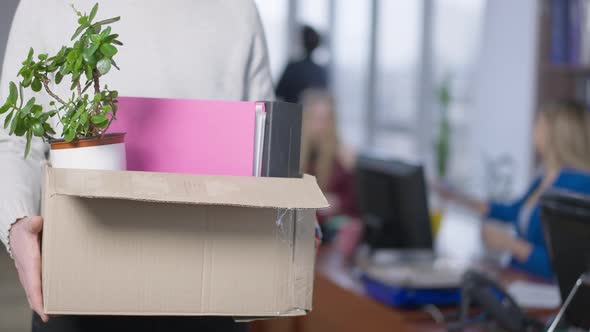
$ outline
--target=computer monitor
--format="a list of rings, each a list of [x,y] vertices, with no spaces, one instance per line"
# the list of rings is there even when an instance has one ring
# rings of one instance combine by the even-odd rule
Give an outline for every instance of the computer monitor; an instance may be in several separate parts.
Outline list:
[[[359,209],[364,225],[364,241],[373,249],[433,249],[432,234],[423,167],[398,160],[391,159],[387,160],[364,155],[359,157],[355,176]]]
[[[544,194],[541,200],[542,213],[541,217],[544,234],[552,267],[558,282],[562,300],[564,302],[579,277],[583,273],[590,272],[590,197],[569,192],[553,190]],[[590,315],[588,315],[590,306],[590,287],[586,286],[579,288],[565,312],[565,321],[569,324],[581,328],[590,329]]]

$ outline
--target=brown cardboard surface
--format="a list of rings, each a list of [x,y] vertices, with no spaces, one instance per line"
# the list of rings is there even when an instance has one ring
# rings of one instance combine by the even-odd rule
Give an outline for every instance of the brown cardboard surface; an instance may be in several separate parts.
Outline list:
[[[283,208],[296,208],[315,209],[327,207],[327,203],[318,186],[314,177],[307,175],[301,178],[238,177],[230,176],[191,175],[183,174],[143,172],[86,170],[48,168],[51,196],[56,194],[85,197],[109,198],[177,203]]]
[[[43,291],[45,311],[50,314],[169,315],[221,315],[251,317],[264,317],[296,314],[311,309],[313,282],[315,209],[327,205],[313,178],[296,179],[202,176],[138,172],[122,172],[56,169],[47,168],[44,189],[43,214],[45,219],[43,238]]]

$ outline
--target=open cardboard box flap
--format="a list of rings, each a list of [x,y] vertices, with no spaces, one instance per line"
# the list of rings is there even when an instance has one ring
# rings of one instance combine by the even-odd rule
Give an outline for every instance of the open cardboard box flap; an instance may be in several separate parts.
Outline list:
[[[299,315],[311,310],[315,253],[314,242],[315,209],[329,206],[314,178],[309,175],[299,179],[214,176],[162,173],[64,169],[47,167],[45,173],[42,213],[45,219],[42,248],[43,290],[45,313],[52,314],[116,315],[180,315],[231,316],[244,318]]]
[[[303,178],[281,178],[224,176],[122,171],[87,170],[63,169],[46,167],[47,176],[50,181],[48,189],[51,195],[55,194],[94,198],[106,198],[151,201],[156,202],[255,207],[268,207],[288,209],[316,209],[328,207],[328,203],[317,185],[315,177],[305,174]]]

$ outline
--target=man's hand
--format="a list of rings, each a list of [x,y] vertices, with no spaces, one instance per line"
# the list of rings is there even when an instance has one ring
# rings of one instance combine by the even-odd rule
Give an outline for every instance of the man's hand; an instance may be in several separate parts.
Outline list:
[[[11,227],[10,234],[10,245],[15,264],[21,284],[25,291],[29,305],[41,318],[44,322],[48,322],[48,317],[43,311],[43,305],[41,279],[41,252],[40,247],[41,233],[43,226],[43,219],[39,216],[27,217],[19,220]]]

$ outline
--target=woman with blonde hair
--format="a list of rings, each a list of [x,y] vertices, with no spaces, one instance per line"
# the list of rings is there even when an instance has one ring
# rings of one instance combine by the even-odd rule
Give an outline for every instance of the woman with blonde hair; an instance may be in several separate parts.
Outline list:
[[[513,266],[550,279],[552,273],[540,220],[539,198],[546,191],[553,188],[586,194],[590,194],[590,133],[590,115],[585,105],[575,102],[567,101],[548,104],[542,107],[536,118],[534,130],[534,146],[541,163],[541,174],[533,182],[524,196],[512,204],[486,203],[452,193],[444,193],[448,198],[452,198],[480,212],[490,220],[513,224],[518,236],[513,236],[493,222],[486,222],[482,229],[482,236],[487,246],[497,250],[510,252]]]
[[[336,115],[334,109],[335,104],[332,96],[325,90],[315,89],[304,91],[302,101],[304,112],[303,116],[301,158],[301,168],[304,172],[315,176],[320,187],[329,200],[331,207],[320,213],[320,222],[327,217],[338,215],[355,215],[356,213],[351,171],[354,167],[355,159],[354,154],[346,150],[338,138]]]

